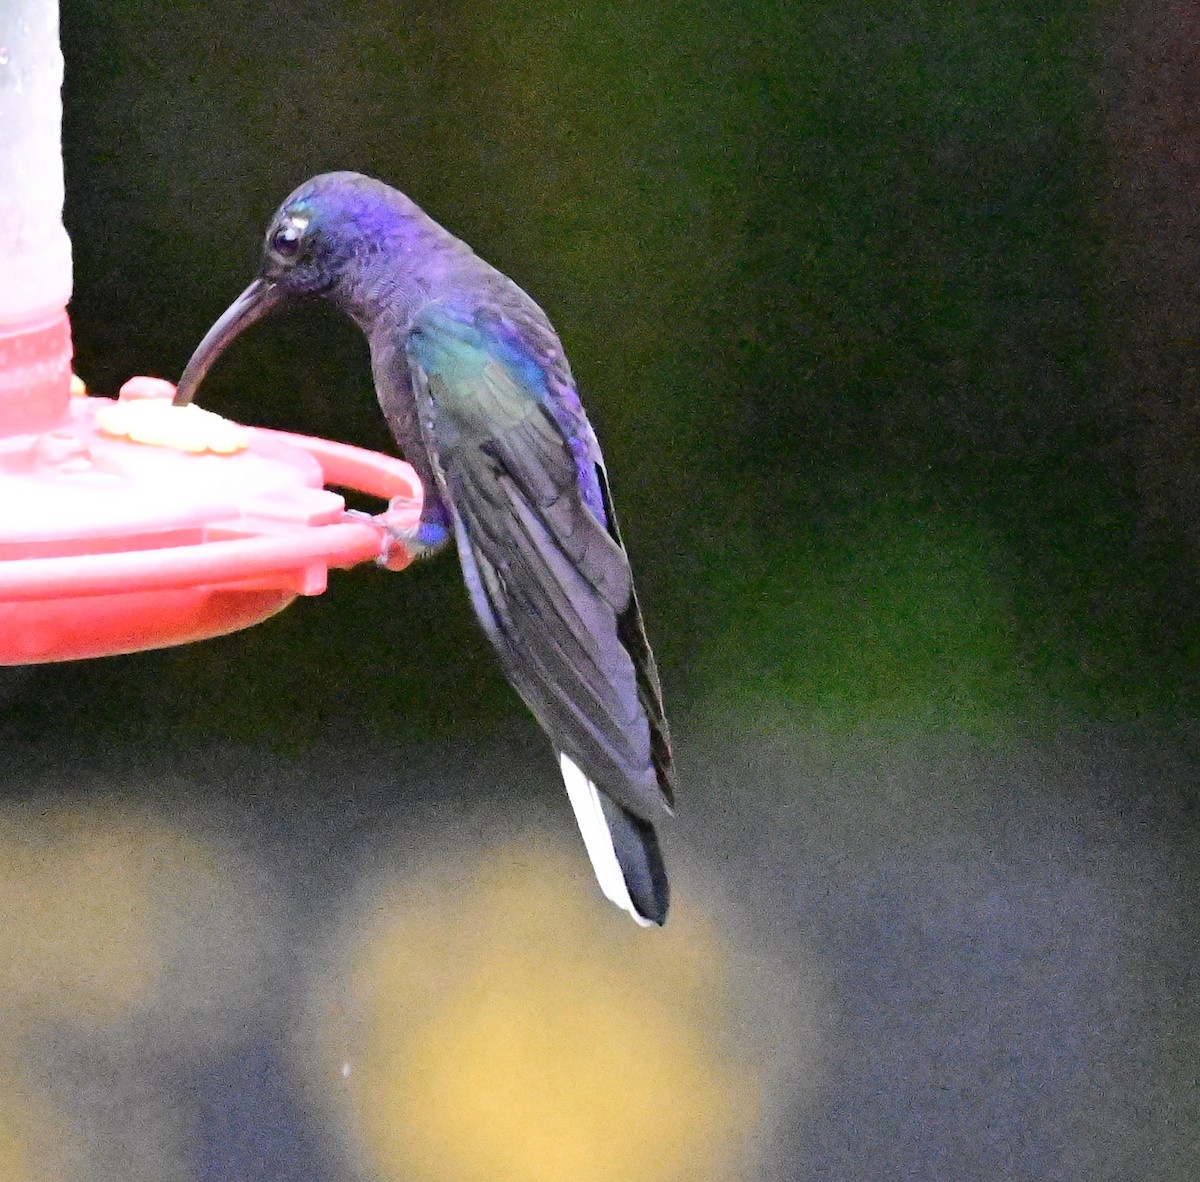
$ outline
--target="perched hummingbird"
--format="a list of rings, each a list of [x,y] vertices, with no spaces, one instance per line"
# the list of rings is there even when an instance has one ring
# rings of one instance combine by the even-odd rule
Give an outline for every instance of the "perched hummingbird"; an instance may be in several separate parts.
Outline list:
[[[672,756],[659,682],[615,516],[601,451],[581,404],[561,343],[543,311],[527,294],[395,189],[358,173],[338,172],[312,177],[286,199],[269,224],[259,275],[212,327],[194,353],[178,384],[175,405],[188,404],[213,362],[237,335],[280,305],[302,298],[321,297],[348,314],[368,338],[377,397],[400,450],[421,478],[425,498],[418,527],[402,532],[380,515],[392,538],[417,557],[432,554],[454,538],[473,610],[499,656],[508,680],[549,735],[601,890],[642,924],[663,924],[669,906],[668,882],[654,823],[672,810]]]

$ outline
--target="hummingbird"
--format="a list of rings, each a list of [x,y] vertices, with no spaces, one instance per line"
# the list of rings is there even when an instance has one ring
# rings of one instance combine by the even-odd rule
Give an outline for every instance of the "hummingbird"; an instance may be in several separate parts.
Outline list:
[[[642,925],[662,925],[669,906],[668,878],[655,825],[674,809],[672,751],[657,672],[616,517],[604,461],[558,336],[546,315],[530,296],[396,189],[357,172],[333,172],[312,177],[288,196],[269,223],[258,275],[203,337],[179,380],[174,404],[186,406],[216,359],[240,333],[275,309],[306,299],[323,299],[349,316],[367,338],[378,402],[401,453],[419,475],[425,493],[418,523],[403,529],[380,513],[387,541],[418,559],[455,544],[473,612],[499,658],[505,676],[551,741],[585,846],[602,892]]]

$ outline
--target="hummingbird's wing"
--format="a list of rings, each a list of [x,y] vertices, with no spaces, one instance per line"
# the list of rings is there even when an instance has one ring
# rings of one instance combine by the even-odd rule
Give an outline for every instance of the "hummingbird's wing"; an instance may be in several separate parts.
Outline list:
[[[443,498],[451,509],[464,576],[475,612],[498,652],[507,675],[564,758],[564,776],[603,888],[610,894],[584,813],[608,829],[620,869],[640,915],[660,921],[666,909],[666,881],[651,822],[670,810],[670,751],[655,671],[634,594],[628,560],[618,537],[594,439],[571,387],[569,400],[539,343],[527,341],[522,325],[434,304],[420,313],[408,336],[406,350],[423,433]]]

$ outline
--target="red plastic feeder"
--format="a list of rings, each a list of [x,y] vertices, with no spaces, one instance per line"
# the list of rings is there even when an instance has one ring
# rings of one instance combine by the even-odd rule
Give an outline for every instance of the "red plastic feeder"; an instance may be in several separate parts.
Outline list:
[[[149,408],[167,424],[172,385],[153,379],[132,379],[117,400],[70,395],[70,336],[66,315],[0,335],[0,665],[19,665],[126,653],[209,638],[263,621],[302,595],[317,595],[326,588],[328,570],[377,559],[384,543],[383,529],[365,520],[346,519],[343,497],[323,487],[328,483],[392,501],[389,517],[399,525],[416,524],[421,504],[421,484],[410,466],[395,458],[319,439],[216,421],[216,444],[188,440],[139,442],[119,431],[121,414]],[[392,570],[406,561],[388,556]]]

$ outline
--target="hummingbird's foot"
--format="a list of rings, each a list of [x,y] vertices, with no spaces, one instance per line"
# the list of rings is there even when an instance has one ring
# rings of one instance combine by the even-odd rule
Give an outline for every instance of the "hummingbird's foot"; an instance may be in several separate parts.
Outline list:
[[[345,510],[346,517],[367,522],[383,530],[383,543],[375,564],[390,570],[401,570],[411,562],[431,557],[446,546],[450,538],[449,529],[437,522],[421,522],[413,513],[419,506],[407,498],[397,497],[392,499],[387,510],[379,514],[372,514],[358,510]]]

